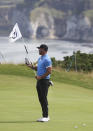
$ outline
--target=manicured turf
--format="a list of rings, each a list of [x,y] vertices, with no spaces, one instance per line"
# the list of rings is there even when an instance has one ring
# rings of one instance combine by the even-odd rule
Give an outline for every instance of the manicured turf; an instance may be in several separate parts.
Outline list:
[[[6,75],[1,74],[0,77],[0,131],[93,131],[93,90],[88,89],[80,87],[81,86],[76,86],[72,84],[68,84],[61,82],[54,81],[54,87],[50,87],[49,92],[48,98],[49,102],[49,115],[51,119],[48,123],[40,123],[36,122],[37,118],[41,117],[41,109],[37,96],[36,87],[35,89],[36,80],[33,78],[14,75]]]

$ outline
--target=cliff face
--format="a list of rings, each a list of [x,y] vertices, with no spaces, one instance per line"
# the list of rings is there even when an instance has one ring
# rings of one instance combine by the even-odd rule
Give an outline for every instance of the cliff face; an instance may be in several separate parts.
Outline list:
[[[51,14],[51,10],[45,11],[44,7],[40,12],[41,7],[34,11],[36,12],[31,12],[31,23],[33,32],[32,34],[32,38],[40,38],[57,39],[73,40],[76,41],[83,41],[92,42],[93,40],[93,27],[91,21],[89,17],[83,14],[77,15],[69,15],[67,16],[66,14],[62,15],[61,13],[61,17],[59,17],[60,13],[58,11],[56,15],[57,16],[53,16],[53,14]],[[43,10],[44,8],[44,12]]]
[[[40,39],[44,38],[49,39],[63,39],[67,40],[84,41],[93,42],[93,37],[92,39],[93,33],[93,8],[93,1],[91,0],[24,0],[20,0],[22,1],[21,4],[17,3],[16,4],[14,3],[10,4],[13,5],[9,7],[9,3],[8,2],[8,7],[6,11],[6,7],[0,8],[0,29],[2,28],[2,30],[5,29],[1,27],[6,27],[7,27],[8,32],[12,29],[13,25],[17,22],[18,23],[23,36],[24,37],[29,37],[35,39],[37,38]],[[1,31],[0,34],[2,33]]]
[[[93,40],[92,35],[93,37],[93,26],[91,26],[91,23],[89,19],[88,18],[88,17],[81,16],[75,17],[77,16],[71,16],[67,21],[66,34],[62,37],[65,39],[71,40],[84,41],[92,42]]]
[[[33,32],[32,37],[37,38],[37,37],[39,33],[39,37],[43,38],[56,39],[64,39],[69,40],[82,41],[93,42],[93,37],[92,39],[93,33],[93,15],[92,17],[93,10],[92,12],[93,6],[93,1],[91,0],[43,0],[38,2],[36,8],[34,8],[31,12],[31,23]],[[37,18],[38,19],[34,19],[33,16],[36,16]],[[37,7],[39,7],[38,11],[37,12]],[[38,17],[35,15],[38,14]],[[47,21],[48,18],[48,23]],[[50,25],[52,26],[47,26]],[[52,23],[51,21],[52,19]],[[35,6],[35,3],[34,4]],[[40,28],[41,27],[43,28]]]

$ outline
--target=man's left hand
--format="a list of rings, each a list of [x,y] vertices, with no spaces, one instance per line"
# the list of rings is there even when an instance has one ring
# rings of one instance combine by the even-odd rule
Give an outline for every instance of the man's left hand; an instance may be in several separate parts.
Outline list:
[[[35,78],[38,80],[42,79],[41,76],[36,76]]]

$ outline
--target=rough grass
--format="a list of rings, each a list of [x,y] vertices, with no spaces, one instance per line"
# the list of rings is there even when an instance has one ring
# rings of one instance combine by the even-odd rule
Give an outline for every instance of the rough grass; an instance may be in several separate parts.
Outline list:
[[[52,75],[52,79],[55,81],[56,81],[69,84],[74,85],[75,85],[86,88],[91,89],[93,89],[93,73],[88,73],[88,74],[77,72],[68,72],[60,70],[61,71],[55,70],[54,70]]]
[[[72,85],[79,86],[84,88],[93,89],[93,73],[88,73],[88,74],[77,72],[67,72],[61,69],[60,70],[56,69],[53,69],[51,77],[52,80],[56,82],[64,83]],[[0,74],[12,75],[21,76],[30,77],[30,78],[34,77],[34,72],[29,68],[24,65],[8,65],[10,64],[6,65],[7,64],[3,65],[0,65]]]

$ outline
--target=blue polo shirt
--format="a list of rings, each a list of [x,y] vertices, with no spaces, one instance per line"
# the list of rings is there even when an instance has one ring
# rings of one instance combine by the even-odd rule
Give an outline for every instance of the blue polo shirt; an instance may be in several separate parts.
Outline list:
[[[45,74],[47,70],[47,68],[52,66],[52,63],[50,58],[46,53],[45,55],[40,57],[38,60],[37,73],[38,76],[41,76]],[[50,75],[49,75],[44,78],[46,79],[50,79]]]

